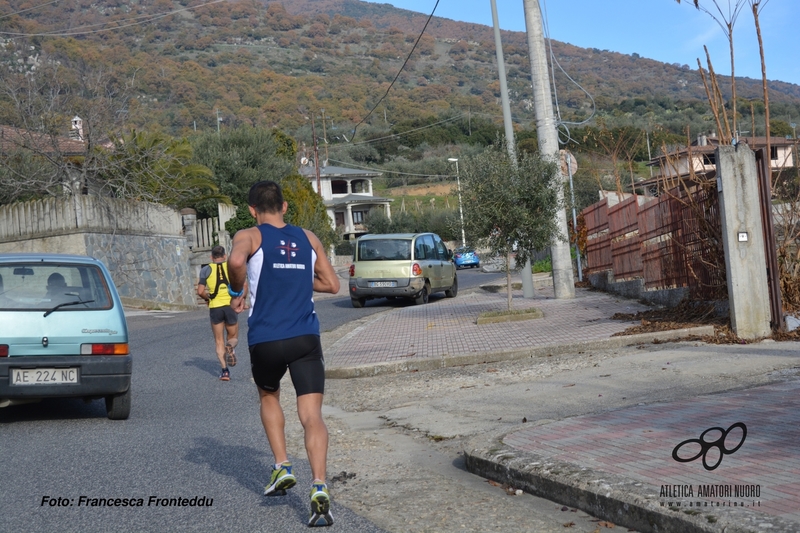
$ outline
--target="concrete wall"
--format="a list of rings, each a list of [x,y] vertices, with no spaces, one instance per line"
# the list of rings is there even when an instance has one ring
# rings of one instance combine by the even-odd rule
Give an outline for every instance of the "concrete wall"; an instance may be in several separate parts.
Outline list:
[[[93,256],[105,263],[123,300],[129,304],[149,307],[178,308],[194,307],[196,303],[195,287],[196,277],[191,271],[188,246],[179,212],[163,205],[88,196],[77,196],[65,198],[50,198],[36,201],[0,206],[0,252],[64,253]]]
[[[689,295],[689,287],[684,287],[671,289],[653,290],[645,290],[643,279],[620,281],[614,280],[612,270],[587,274],[586,279],[596,289],[652,304],[668,307],[676,307]]]

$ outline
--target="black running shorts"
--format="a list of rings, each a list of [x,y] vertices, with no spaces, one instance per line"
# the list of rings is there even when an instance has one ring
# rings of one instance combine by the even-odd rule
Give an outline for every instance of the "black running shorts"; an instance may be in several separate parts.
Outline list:
[[[313,393],[324,393],[324,362],[319,335],[304,335],[288,339],[260,343],[249,347],[251,359],[251,370],[256,385],[264,391],[273,392],[279,389],[281,380],[288,367],[297,396]]]
[[[209,309],[210,315],[211,324],[219,324],[224,321],[227,325],[232,325],[237,324],[238,320],[237,315],[230,306],[225,306],[221,307],[213,308]]]

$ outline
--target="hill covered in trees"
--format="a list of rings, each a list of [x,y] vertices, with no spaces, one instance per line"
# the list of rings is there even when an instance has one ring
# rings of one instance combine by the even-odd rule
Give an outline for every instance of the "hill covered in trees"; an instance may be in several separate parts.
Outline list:
[[[147,0],[137,2],[68,0],[34,6],[23,0],[0,0],[0,61],[8,75],[3,77],[0,99],[0,123],[23,127],[56,127],[49,119],[56,114],[64,128],[77,113],[92,127],[93,115],[105,117],[95,127],[111,130],[121,125],[184,135],[203,129],[248,125],[277,128],[310,141],[308,115],[324,110],[324,127],[331,142],[348,142],[354,126],[364,121],[360,135],[395,124],[457,116],[498,124],[501,118],[494,46],[490,27],[434,18],[402,72],[401,68],[425,22],[427,15],[356,0],[296,0],[292,2]],[[614,125],[632,125],[682,133],[690,126],[692,134],[713,128],[699,72],[687,65],[669,65],[641,57],[553,42],[553,51],[561,67],[594,98],[597,116]],[[525,34],[518,32],[503,32],[513,117],[520,129],[530,129],[533,111]],[[591,98],[557,69],[558,102],[564,120],[581,121],[594,112]],[[800,87],[775,81],[771,84],[771,117],[788,121],[800,115]],[[737,88],[743,120],[750,124],[751,101],[760,99],[760,81],[740,78]],[[37,92],[39,107],[22,103],[21,93]],[[105,113],[91,111],[99,95],[104,99]],[[763,105],[756,101],[751,110],[763,114]],[[47,121],[32,115],[51,114]],[[388,90],[399,71],[397,82]]]

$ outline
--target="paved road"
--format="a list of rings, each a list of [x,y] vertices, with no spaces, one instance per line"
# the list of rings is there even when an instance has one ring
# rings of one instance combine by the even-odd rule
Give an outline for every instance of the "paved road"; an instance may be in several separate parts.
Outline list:
[[[286,498],[263,498],[262,493],[272,460],[257,413],[257,400],[246,363],[233,368],[233,381],[226,383],[218,381],[206,311],[186,313],[143,315],[129,319],[134,364],[132,415],[128,421],[108,421],[101,401],[57,400],[0,409],[0,448],[5,466],[0,487],[0,532],[102,532],[166,531],[231,532],[264,531],[266,524],[274,531],[307,531],[307,487],[311,480],[304,454],[294,458],[300,483]],[[382,530],[334,500],[335,531],[377,532]],[[80,502],[82,498],[143,498],[143,507],[88,507]],[[148,505],[150,499],[203,497],[214,504],[204,507],[165,507]],[[42,497],[63,498],[67,507],[42,505]]]

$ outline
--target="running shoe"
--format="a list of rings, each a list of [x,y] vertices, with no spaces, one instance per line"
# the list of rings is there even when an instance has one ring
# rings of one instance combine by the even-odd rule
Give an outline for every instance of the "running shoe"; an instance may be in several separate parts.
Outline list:
[[[226,357],[226,361],[229,366],[236,366],[237,360],[234,347],[229,344],[226,344],[225,349]]]
[[[223,381],[230,381],[230,374],[229,369],[225,368],[221,370],[221,373],[219,379]]]
[[[296,483],[296,479],[292,473],[292,464],[288,461],[281,464],[279,468],[273,467],[269,485],[265,487],[264,494],[265,496],[274,495],[285,495],[287,489],[293,487]]]
[[[310,494],[311,504],[311,515],[308,524],[311,527],[318,527],[331,526],[334,522],[332,514],[330,510],[330,496],[326,484],[315,482],[312,486]]]

